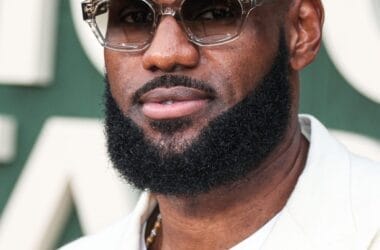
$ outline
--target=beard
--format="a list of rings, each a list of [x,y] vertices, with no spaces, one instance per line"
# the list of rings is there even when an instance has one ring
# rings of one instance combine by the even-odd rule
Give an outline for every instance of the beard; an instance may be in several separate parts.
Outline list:
[[[106,114],[105,124],[109,156],[115,167],[128,182],[139,189],[145,189],[155,193],[169,195],[190,197],[205,193],[215,188],[243,181],[249,173],[259,168],[261,163],[274,149],[284,137],[290,119],[291,91],[288,76],[288,52],[284,34],[280,38],[278,52],[270,71],[263,77],[258,86],[241,101],[209,122],[207,126],[201,130],[199,134],[194,140],[183,145],[176,145],[161,147],[146,138],[141,128],[133,121],[122,113],[111,94],[108,83],[105,92],[105,100]],[[185,120],[155,122],[151,127],[160,131],[167,137],[191,125],[191,121]],[[161,81],[175,84],[189,86],[192,81],[182,77],[171,76],[171,81]],[[197,86],[206,86],[206,83],[197,82]],[[182,148],[179,152],[170,148]],[[160,84],[156,82],[157,88],[165,84]]]

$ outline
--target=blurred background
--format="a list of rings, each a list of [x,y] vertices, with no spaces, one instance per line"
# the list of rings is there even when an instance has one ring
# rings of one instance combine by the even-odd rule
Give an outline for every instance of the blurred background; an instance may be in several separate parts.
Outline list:
[[[54,249],[82,235],[92,233],[124,216],[130,211],[139,194],[127,185],[115,174],[107,158],[101,119],[103,115],[102,97],[104,88],[103,73],[102,48],[98,45],[89,29],[81,19],[80,0],[57,1],[49,0],[30,0],[26,1],[0,0],[0,250],[31,250]],[[301,112],[312,114],[321,120],[344,144],[357,153],[380,161],[380,0],[325,0],[326,16],[324,35],[324,45],[315,63],[302,72]]]

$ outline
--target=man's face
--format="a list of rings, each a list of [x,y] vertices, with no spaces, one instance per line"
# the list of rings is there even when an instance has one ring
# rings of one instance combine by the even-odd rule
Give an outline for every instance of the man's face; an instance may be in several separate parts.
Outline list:
[[[239,39],[228,44],[210,48],[195,46],[187,40],[185,34],[179,24],[171,17],[164,17],[160,23],[151,46],[145,52],[133,54],[116,52],[109,50],[105,51],[106,68],[112,94],[123,113],[131,119],[143,130],[146,137],[156,144],[171,144],[174,140],[178,145],[193,140],[199,135],[200,131],[208,125],[210,121],[239,102],[250,92],[255,89],[258,83],[270,69],[277,52],[279,37],[279,28],[269,8],[264,5],[253,11]],[[136,92],[142,88],[149,82],[163,75],[175,75],[184,76],[206,83],[211,91],[204,91],[192,88],[177,88],[165,89],[161,87],[142,94],[136,101]],[[165,121],[169,123],[176,120],[186,120],[189,125],[171,134],[169,138],[152,124]]]
[[[276,18],[269,18],[270,8],[261,7],[252,13],[239,39],[227,44],[212,48],[198,47],[188,42],[181,28],[173,18],[167,17],[162,19],[151,45],[146,51],[138,54],[123,53],[106,50],[105,55],[109,86],[109,91],[107,95],[107,117],[106,121],[110,156],[116,166],[127,179],[140,188],[148,188],[155,192],[171,194],[196,194],[241,178],[257,166],[278,143],[284,134],[289,117],[290,95],[290,88],[288,80],[288,63],[285,35],[277,24]]]

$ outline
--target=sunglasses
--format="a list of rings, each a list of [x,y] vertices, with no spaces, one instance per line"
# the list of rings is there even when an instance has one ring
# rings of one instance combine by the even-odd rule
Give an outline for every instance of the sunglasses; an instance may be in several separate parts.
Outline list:
[[[171,16],[177,19],[187,36],[188,40],[197,45],[202,46],[212,46],[224,44],[232,41],[238,38],[249,14],[255,8],[263,4],[267,0],[181,0],[170,6],[158,4],[151,0],[86,0],[82,2],[83,18],[90,26],[97,39],[103,47],[118,51],[133,52],[137,52],[142,51],[149,47],[160,21],[160,16]]]

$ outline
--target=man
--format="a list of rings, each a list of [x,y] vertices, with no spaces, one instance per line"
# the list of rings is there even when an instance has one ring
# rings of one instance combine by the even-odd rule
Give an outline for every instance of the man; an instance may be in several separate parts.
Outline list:
[[[138,188],[144,191],[134,211],[124,220],[101,233],[74,242],[62,249],[126,249],[131,250],[154,249],[231,249],[235,250],[252,249],[380,249],[380,166],[353,155],[331,137],[323,126],[312,116],[298,116],[299,86],[299,71],[313,61],[321,45],[321,34],[324,12],[320,0],[180,0],[88,0],[83,3],[84,17],[105,49],[106,76],[106,128],[110,158],[123,177]]]

